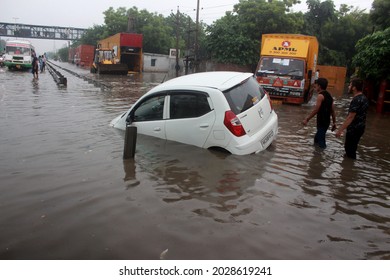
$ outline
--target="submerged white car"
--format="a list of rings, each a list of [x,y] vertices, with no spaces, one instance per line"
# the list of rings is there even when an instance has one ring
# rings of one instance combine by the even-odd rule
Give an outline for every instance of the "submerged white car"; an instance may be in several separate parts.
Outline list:
[[[111,126],[125,131],[127,125],[137,126],[137,133],[205,148],[222,148],[233,154],[242,155],[260,152],[268,147],[276,137],[278,130],[278,117],[272,107],[271,101],[266,93],[259,85],[252,73],[230,72],[205,72],[175,78],[159,85],[152,89],[140,98],[128,111],[111,121]]]

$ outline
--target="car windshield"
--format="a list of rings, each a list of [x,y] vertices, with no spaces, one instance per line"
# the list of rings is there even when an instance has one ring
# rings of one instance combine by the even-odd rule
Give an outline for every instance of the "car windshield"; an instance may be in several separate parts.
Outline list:
[[[258,103],[265,95],[264,91],[254,77],[250,77],[250,78],[246,80],[239,85],[229,90],[224,92],[224,94],[229,104],[232,111],[236,114],[242,113],[250,108],[254,105]]]
[[[303,60],[287,58],[264,57],[262,58],[258,72],[258,74],[275,74],[282,75],[299,76],[303,76],[304,68],[304,64]]]

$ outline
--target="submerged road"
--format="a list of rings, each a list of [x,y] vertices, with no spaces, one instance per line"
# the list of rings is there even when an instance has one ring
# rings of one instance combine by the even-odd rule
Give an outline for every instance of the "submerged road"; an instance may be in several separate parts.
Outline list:
[[[146,91],[162,81],[166,74],[151,73],[129,76],[99,76],[65,63],[57,64],[78,74],[78,76],[60,70],[67,79],[67,87],[57,86],[49,72],[41,73],[38,80],[33,80],[31,73],[0,70],[0,259],[157,259],[167,248],[166,259],[390,259],[390,145],[390,115],[377,115],[373,107],[369,112],[366,131],[358,151],[358,161],[343,159],[343,142],[331,133],[327,134],[328,148],[324,151],[317,150],[312,144],[315,131],[315,120],[305,128],[300,123],[312,109],[312,105],[300,106],[276,105],[280,128],[278,138],[268,150],[256,155],[236,156],[139,135],[134,161],[122,161],[124,133],[108,126],[111,120],[125,110]],[[346,96],[336,100],[338,122],[344,121],[351,98]]]

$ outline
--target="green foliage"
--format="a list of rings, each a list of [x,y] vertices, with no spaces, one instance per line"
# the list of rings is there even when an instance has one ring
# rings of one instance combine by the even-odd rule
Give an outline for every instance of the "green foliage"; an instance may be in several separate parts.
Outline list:
[[[156,13],[151,13],[146,10],[138,10],[137,6],[127,10],[122,7],[115,10],[111,7],[103,13],[105,17],[104,21],[105,25],[95,25],[87,30],[81,39],[73,45],[73,47],[82,44],[96,45],[99,40],[106,38],[120,32],[131,32],[143,34],[143,48],[144,52],[168,54],[170,48],[176,48],[177,14],[172,14],[166,18]],[[190,23],[192,30],[194,27],[194,23],[191,18],[179,12],[179,48],[183,49],[187,46],[193,45],[194,39],[194,31],[188,36],[189,32],[187,27]],[[200,29],[200,35],[204,34],[203,29]]]
[[[316,36],[320,42],[322,37],[324,25],[328,22],[334,21],[336,18],[334,5],[333,1],[329,0],[324,2],[320,2],[320,0],[307,0],[306,2],[308,6],[308,12],[304,15],[305,22],[304,27],[305,33]]]
[[[259,52],[261,35],[265,33],[297,33],[303,26],[303,17],[302,13],[287,13],[288,9],[295,1],[274,1],[268,2],[264,0],[242,0],[239,4],[235,5],[233,13],[228,13],[222,18],[207,28],[207,48],[212,58],[219,62],[240,64],[243,65],[256,65],[259,58]]]
[[[371,12],[370,14],[370,18],[374,24],[375,25],[380,29],[383,30],[389,27],[390,27],[390,1],[388,0],[374,0],[372,6]]]
[[[116,12],[111,6],[109,9],[103,12],[103,13],[105,17],[104,21],[106,26],[104,34],[104,38],[108,37],[120,32],[124,32],[127,30],[128,22],[128,16],[126,8],[122,7],[117,8]]]
[[[390,53],[390,27],[382,31],[378,31],[371,35],[367,36],[357,42],[356,49],[357,52],[353,59],[354,65],[359,68],[359,75],[363,78],[373,78],[375,79],[390,78],[390,59],[389,61]]]
[[[330,0],[306,0],[308,9],[307,13],[297,12],[292,12],[291,8],[301,1],[295,0],[241,0],[234,7],[233,11],[229,12],[209,26],[203,24],[199,25],[198,47],[199,45],[198,59],[210,58],[219,62],[246,65],[256,65],[259,58],[260,43],[262,34],[271,33],[287,33],[312,35],[317,37],[320,44],[319,63],[326,65],[346,66],[351,72],[352,68],[352,59],[355,53],[355,45],[359,41],[360,53],[364,48],[366,43],[372,43],[368,40],[359,40],[372,32],[373,28],[372,22],[379,28],[389,27],[389,0],[374,0],[370,16],[367,12],[345,4],[341,5],[339,10],[335,10],[334,2]],[[87,44],[96,45],[97,41],[117,33],[128,31],[143,34],[144,40],[144,52],[167,54],[170,48],[175,48],[177,43],[177,33],[179,48],[183,50],[192,50],[192,55],[195,47],[196,26],[192,19],[184,14],[175,12],[166,17],[156,13],[151,13],[146,10],[138,10],[136,6],[128,9],[122,7],[115,10],[111,7],[104,12],[105,24],[92,26],[77,44]],[[359,53],[354,65],[363,65],[364,60]]]
[[[87,31],[85,32],[80,40],[80,41],[73,45],[73,47],[74,47],[81,44],[93,45],[96,46],[98,41],[102,39],[104,39],[104,35],[106,28],[104,25],[95,25],[91,28],[87,29]]]
[[[338,66],[344,66],[351,67],[352,58],[355,52],[355,46],[358,40],[367,35],[371,32],[371,27],[368,14],[367,14],[360,10],[355,9],[351,11],[344,9],[347,7],[343,6],[338,13],[338,17],[331,21],[327,21],[322,28],[322,36],[320,39],[320,43],[321,47],[319,57],[319,63]]]
[[[57,54],[62,61],[67,62],[68,60],[68,56],[69,48],[67,47],[63,48],[62,48],[58,50]]]
[[[304,29],[307,34],[316,36],[319,42],[319,64],[326,65],[345,66],[349,72],[353,72],[352,65],[352,58],[355,53],[355,46],[358,40],[367,35],[372,31],[372,26],[368,14],[364,11],[344,4],[340,6],[339,11],[335,10],[334,4],[332,0],[328,0],[323,2],[319,0],[306,0],[309,9],[305,16],[305,22]]]
[[[211,58],[219,62],[226,63],[230,63],[242,65],[250,64],[258,60],[258,41],[252,39],[239,31],[239,20],[231,14],[228,14],[220,20],[217,20],[215,24],[206,29],[209,34],[207,41],[207,48],[211,56]]]
[[[303,23],[303,18],[301,14],[295,14],[287,13],[287,9],[286,4],[282,1],[272,1],[268,2],[265,0],[243,0],[238,4],[234,6],[234,11],[237,15],[239,23],[239,28],[248,36],[252,39],[260,40],[261,34],[266,33],[295,33],[302,29]]]
[[[142,29],[142,33],[144,37],[143,45],[145,50],[149,51],[147,52],[169,54],[169,49],[175,47],[174,38],[172,35],[172,28],[169,26],[164,24],[164,19],[161,15],[153,18],[144,25]]]

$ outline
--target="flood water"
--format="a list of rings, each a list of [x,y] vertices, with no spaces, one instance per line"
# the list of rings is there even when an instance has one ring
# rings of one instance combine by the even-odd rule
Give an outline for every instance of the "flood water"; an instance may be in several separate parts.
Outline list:
[[[274,105],[279,117],[279,135],[270,148],[260,154],[245,156],[236,156],[139,135],[134,161],[122,161],[124,133],[109,126],[111,120],[125,110],[147,90],[162,81],[165,75],[145,73],[140,76],[114,77],[99,77],[74,67],[74,71],[98,81],[99,85],[67,73],[68,86],[64,88],[57,86],[48,72],[41,74],[38,81],[33,81],[31,73],[0,70],[0,259],[159,259],[162,252],[168,249],[165,259],[390,259],[390,115],[378,115],[372,107],[368,116],[366,132],[361,141],[356,161],[345,159],[342,139],[336,139],[331,133],[327,134],[327,149],[323,152],[314,148],[315,117],[306,128],[300,124],[313,108],[311,104],[303,106]],[[348,96],[336,99],[338,123],[345,119],[350,100]]]

